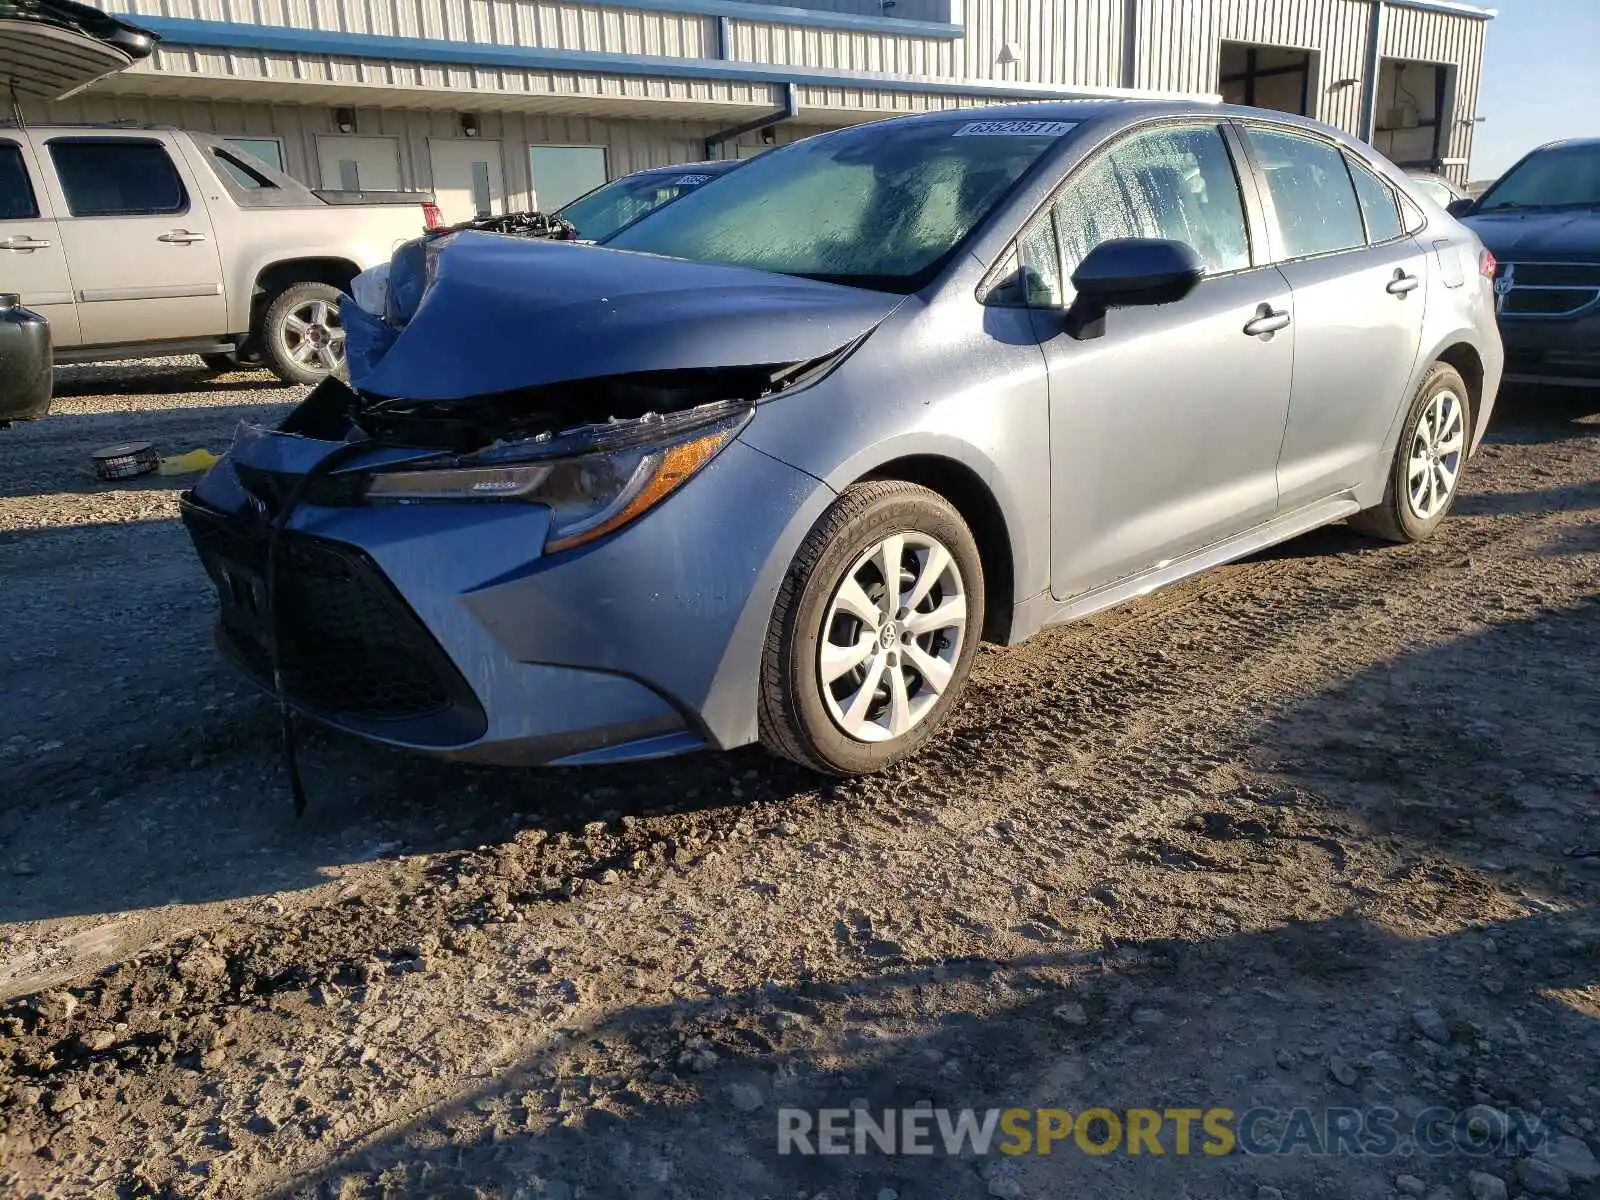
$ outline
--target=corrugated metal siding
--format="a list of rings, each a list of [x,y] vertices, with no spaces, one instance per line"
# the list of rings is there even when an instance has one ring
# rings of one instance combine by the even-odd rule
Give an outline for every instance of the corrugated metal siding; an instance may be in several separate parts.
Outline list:
[[[753,3],[800,7],[821,11],[844,13],[873,17],[888,16],[892,18],[941,22],[951,22],[951,0],[895,0],[890,11],[885,11],[882,0],[805,0],[797,5],[796,0],[748,0]]]
[[[958,77],[1104,87],[1121,85],[1123,28],[1126,0],[972,0],[965,7],[966,35],[961,44],[962,64]],[[1019,62],[1002,66],[997,59],[1008,42],[1019,51]]]
[[[954,77],[960,73],[959,48],[949,40],[889,36],[841,30],[752,23],[740,20],[731,22],[733,37],[728,57],[739,61],[938,77]]]
[[[508,202],[514,209],[530,203],[528,146],[549,144],[602,146],[607,149],[608,171],[614,177],[647,167],[702,160],[705,138],[721,127],[709,122],[614,120],[486,112],[479,115],[481,140],[500,141]],[[89,95],[61,104],[29,110],[29,118],[38,122],[107,122],[118,120],[174,126],[220,134],[276,137],[282,140],[287,171],[301,180],[317,186],[317,135],[337,135],[331,108]],[[400,150],[402,186],[423,189],[433,187],[428,139],[460,137],[455,112],[362,108],[355,112],[359,135],[395,137]],[[780,144],[817,132],[818,127],[792,125],[775,130]],[[748,135],[741,144],[760,145],[759,135]]]
[[[1447,108],[1443,116],[1449,123],[1441,156],[1453,159],[1470,159],[1477,127],[1468,120],[1476,115],[1486,33],[1486,21],[1464,19],[1444,13],[1409,8],[1390,7],[1387,11],[1382,50],[1384,57],[1413,62],[1453,65],[1452,80],[1447,93]],[[1467,182],[1468,170],[1465,166],[1445,168],[1445,173],[1459,184]]]
[[[614,9],[546,0],[123,0],[124,11],[140,15],[280,26],[336,32],[460,41],[470,43],[700,58],[716,56],[716,19],[700,15]]]
[[[1362,0],[1164,0],[1139,0],[1136,84],[1141,87],[1214,92],[1219,86],[1221,41],[1236,41],[1295,47],[1316,52],[1310,115],[1350,132],[1358,131],[1361,107],[1361,86],[1335,86],[1342,80],[1360,80],[1364,73],[1371,5]]]
[[[773,87],[763,83],[612,76],[538,70],[480,68],[309,55],[291,55],[169,47],[158,49],[150,62],[137,69],[139,75],[186,76],[217,80],[294,82],[299,84],[374,87],[409,91],[482,93],[487,96],[587,95],[769,106],[778,103]],[[419,94],[415,103],[427,103],[424,95]]]

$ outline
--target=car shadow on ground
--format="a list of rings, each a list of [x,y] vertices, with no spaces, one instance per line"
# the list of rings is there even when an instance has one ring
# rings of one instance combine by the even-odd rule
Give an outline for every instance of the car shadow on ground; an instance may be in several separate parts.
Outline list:
[[[559,1038],[479,1087],[275,1192],[276,1197],[571,1196],[636,1200],[759,1196],[880,1197],[1093,1196],[1101,1200],[1254,1195],[1256,1186],[1357,1200],[1391,1196],[1396,1173],[1459,1186],[1469,1171],[1507,1172],[1511,1158],[1449,1145],[1449,1124],[1426,1127],[1442,1154],[1402,1154],[1421,1112],[1487,1103],[1556,1121],[1563,1088],[1582,1089],[1584,1064],[1600,1059],[1600,1024],[1562,996],[1600,981],[1592,946],[1600,925],[1592,905],[1435,937],[1406,938],[1365,920],[1337,918],[1197,940],[1124,941],[1116,949],[871,966],[848,980],[758,984],[731,994],[623,1009]],[[821,1110],[865,1109],[877,1121],[919,1106],[942,1110],[1034,1110],[1227,1109],[1236,1135],[1252,1109],[1274,1112],[1249,1123],[1250,1153],[1204,1154],[1198,1113],[1188,1154],[1179,1153],[1174,1121],[1160,1131],[1161,1154],[1086,1153],[1070,1135],[1043,1154],[1005,1155],[999,1130],[987,1154],[945,1154],[937,1121],[929,1121],[934,1154],[887,1154],[863,1138],[866,1153],[816,1154]],[[1383,1156],[1278,1154],[1290,1111],[1305,1107],[1326,1137],[1326,1109],[1382,1109],[1405,1141]],[[1433,1008],[1448,1030],[1442,1043],[1420,1033],[1414,1013]],[[811,1133],[779,1154],[779,1122]],[[1101,1120],[1088,1141],[1105,1146],[1112,1126]]]
[[[182,392],[213,394],[240,391],[259,391],[264,388],[282,387],[286,394],[293,394],[289,385],[283,385],[266,369],[245,367],[219,374],[203,367],[198,358],[171,359],[58,365],[55,372],[54,392],[57,397],[116,395],[163,395]]]

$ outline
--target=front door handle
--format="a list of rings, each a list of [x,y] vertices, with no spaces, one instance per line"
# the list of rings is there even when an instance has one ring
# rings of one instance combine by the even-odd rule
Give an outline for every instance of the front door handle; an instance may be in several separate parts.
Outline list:
[[[1262,304],[1257,311],[1257,316],[1244,327],[1244,334],[1253,337],[1267,337],[1289,326],[1292,319],[1288,311],[1275,310],[1268,304]]]
[[[0,249],[24,252],[30,252],[36,250],[50,248],[52,244],[49,240],[36,239],[23,235],[0,240]]]
[[[1387,290],[1390,294],[1402,297],[1417,289],[1420,285],[1420,279],[1415,276],[1409,275],[1402,269],[1397,271],[1394,278],[1387,286]]]
[[[159,236],[157,240],[165,243],[178,244],[188,244],[206,241],[206,235],[195,233],[180,229],[169,232]]]

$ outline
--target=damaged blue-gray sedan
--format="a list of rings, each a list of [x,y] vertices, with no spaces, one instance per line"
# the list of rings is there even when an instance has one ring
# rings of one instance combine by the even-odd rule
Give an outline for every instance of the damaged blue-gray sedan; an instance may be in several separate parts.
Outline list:
[[[276,429],[246,425],[226,458],[184,499],[183,514],[221,599],[220,641],[231,658],[292,710],[372,740],[472,761],[537,764],[616,762],[755,742],[826,773],[868,773],[915,753],[956,708],[980,640],[1009,643],[1345,517],[1392,541],[1425,539],[1446,516],[1490,415],[1502,371],[1489,261],[1475,235],[1410,193],[1405,175],[1344,135],[1302,119],[1195,102],[1084,102],[930,114],[833,132],[775,150],[591,247],[467,233],[407,245],[346,304],[352,383],[325,382]]]

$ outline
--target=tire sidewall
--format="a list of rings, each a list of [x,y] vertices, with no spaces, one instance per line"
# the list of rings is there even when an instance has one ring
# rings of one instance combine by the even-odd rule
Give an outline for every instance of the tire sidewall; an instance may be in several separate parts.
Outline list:
[[[285,330],[287,317],[294,309],[308,302],[319,299],[338,305],[343,294],[331,285],[313,282],[290,285],[272,299],[265,311],[258,340],[265,363],[285,383],[301,385],[315,385],[332,374],[305,368],[294,360],[288,347]]]
[[[805,580],[783,639],[783,685],[790,694],[791,710],[800,721],[802,735],[820,759],[838,774],[863,774],[878,771],[917,752],[940,729],[963,689],[981,638],[985,598],[980,558],[970,531],[952,506],[932,492],[919,490],[883,498],[859,517],[846,536],[835,538],[816,560]],[[909,733],[886,743],[864,743],[847,736],[828,713],[818,675],[818,657],[824,632],[823,623],[833,597],[848,571],[864,553],[893,533],[919,532],[937,538],[948,550],[961,573],[967,599],[967,617],[961,653],[957,658],[950,685],[933,708]]]
[[[1431,369],[1414,399],[1403,426],[1392,469],[1391,492],[1395,519],[1408,539],[1419,542],[1428,538],[1450,514],[1459,495],[1471,445],[1475,417],[1469,393],[1460,373],[1448,365],[1438,364]],[[1463,407],[1464,443],[1455,485],[1448,500],[1440,511],[1424,521],[1412,511],[1409,495],[1409,467],[1411,451],[1421,419],[1434,398],[1442,391],[1452,391]]]

